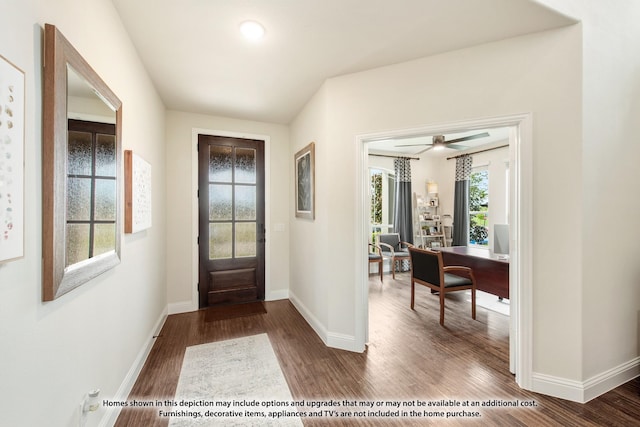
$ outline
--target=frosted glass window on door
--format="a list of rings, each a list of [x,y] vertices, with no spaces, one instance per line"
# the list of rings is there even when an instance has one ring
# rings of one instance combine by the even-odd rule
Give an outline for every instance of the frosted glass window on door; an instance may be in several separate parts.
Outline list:
[[[236,148],[235,178],[235,183],[245,183],[252,184],[256,183],[256,149]]]
[[[71,131],[68,134],[68,175],[92,175],[92,133]]]
[[[89,258],[90,248],[90,224],[68,224],[66,228],[66,252],[65,267],[87,259]]]
[[[116,211],[116,181],[112,179],[95,179],[95,201],[94,220],[99,221],[115,221]]]
[[[256,220],[256,186],[239,186],[235,186],[235,220]]]
[[[115,222],[110,224],[94,224],[94,228],[93,257],[114,250],[115,244],[116,235],[115,228]]]
[[[97,134],[96,137],[96,157],[95,176],[116,177],[116,166],[115,139],[115,135]]]
[[[209,159],[209,182],[232,182],[232,148],[223,146],[210,146]]]
[[[249,223],[236,223],[236,257],[256,257],[256,222],[251,222]]]
[[[67,221],[89,221],[91,212],[91,178],[68,178],[67,187]]]
[[[233,232],[232,223],[209,223],[209,259],[227,259],[232,258],[233,245],[232,230]]]
[[[209,184],[209,221],[227,221],[232,220],[233,207],[232,192],[233,187],[231,185],[219,184]]]
[[[68,252],[65,259],[67,266],[114,250],[116,245],[117,190],[116,173],[117,156],[116,151],[116,138],[106,130],[98,129],[104,124],[70,120],[68,133],[67,178],[67,213],[66,217],[67,225],[66,243]],[[81,130],[74,130],[77,126]]]

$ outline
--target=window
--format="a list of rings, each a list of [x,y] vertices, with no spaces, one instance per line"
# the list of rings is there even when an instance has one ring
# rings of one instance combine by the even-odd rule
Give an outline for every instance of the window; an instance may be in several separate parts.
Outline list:
[[[372,241],[375,241],[375,234],[383,232],[385,233],[393,229],[395,188],[395,175],[388,170],[370,168],[370,185],[371,205],[370,221],[372,228]]]
[[[488,223],[489,213],[489,175],[487,166],[473,168],[470,178],[469,199],[469,216],[470,220],[469,227],[469,244],[484,247],[488,247],[489,241]]]

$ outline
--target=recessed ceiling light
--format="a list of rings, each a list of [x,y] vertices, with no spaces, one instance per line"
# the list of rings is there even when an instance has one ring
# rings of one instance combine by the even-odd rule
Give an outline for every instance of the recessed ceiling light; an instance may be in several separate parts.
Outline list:
[[[255,21],[244,21],[240,26],[240,30],[244,37],[248,39],[253,41],[261,39],[265,33],[265,28],[259,23]]]

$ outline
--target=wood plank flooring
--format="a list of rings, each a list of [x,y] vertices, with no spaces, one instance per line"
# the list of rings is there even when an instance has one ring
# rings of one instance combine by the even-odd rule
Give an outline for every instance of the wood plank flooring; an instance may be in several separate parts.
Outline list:
[[[425,288],[417,287],[415,312],[409,308],[410,293],[408,273],[396,274],[396,281],[386,274],[382,285],[376,276],[370,276],[370,343],[363,354],[327,348],[288,300],[265,302],[267,313],[205,323],[205,311],[169,316],[128,399],[165,399],[174,397],[185,348],[193,345],[262,333],[268,334],[295,400],[397,400],[406,402],[447,400],[472,401],[505,400],[536,401],[536,408],[465,408],[482,414],[475,420],[458,418],[445,421],[449,425],[541,426],[640,426],[640,377],[584,405],[523,391],[516,384],[508,369],[508,318],[478,306],[476,322],[471,319],[470,304],[462,293],[447,295],[445,327],[439,327],[438,297]],[[383,426],[428,425],[446,423],[437,419],[360,417],[356,418],[303,418],[304,426]],[[169,419],[156,417],[157,410],[123,409],[115,426],[166,426]],[[406,411],[419,409],[406,407]]]

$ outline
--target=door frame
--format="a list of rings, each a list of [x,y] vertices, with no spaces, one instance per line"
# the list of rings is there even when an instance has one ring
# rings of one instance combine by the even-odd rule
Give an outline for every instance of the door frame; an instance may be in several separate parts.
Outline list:
[[[270,263],[271,254],[270,247],[271,236],[270,229],[271,218],[268,207],[270,198],[270,139],[269,135],[201,128],[192,128],[191,149],[191,208],[192,212],[191,227],[192,246],[191,265],[191,305],[186,311],[197,311],[199,307],[199,292],[198,288],[199,274],[199,247],[198,243],[199,227],[198,180],[198,151],[197,147],[199,134],[206,135],[258,140],[264,141],[264,164],[265,224],[265,301],[270,300],[270,288],[271,284]]]
[[[355,224],[355,242],[366,242],[370,226],[367,214],[369,205],[368,190],[368,142],[377,139],[413,135],[419,133],[431,134],[460,132],[488,128],[511,127],[509,141],[510,177],[509,185],[510,197],[510,246],[511,250],[510,269],[510,371],[515,374],[515,381],[522,389],[532,389],[533,295],[532,268],[533,264],[533,206],[532,202],[533,174],[533,164],[532,113],[519,114],[462,121],[357,135],[356,140],[356,195]],[[355,346],[363,350],[369,339],[368,332],[369,315],[368,300],[368,263],[366,259],[366,245],[357,244],[355,248],[355,259],[360,261],[356,269],[355,292],[356,297],[355,304],[356,319]]]

